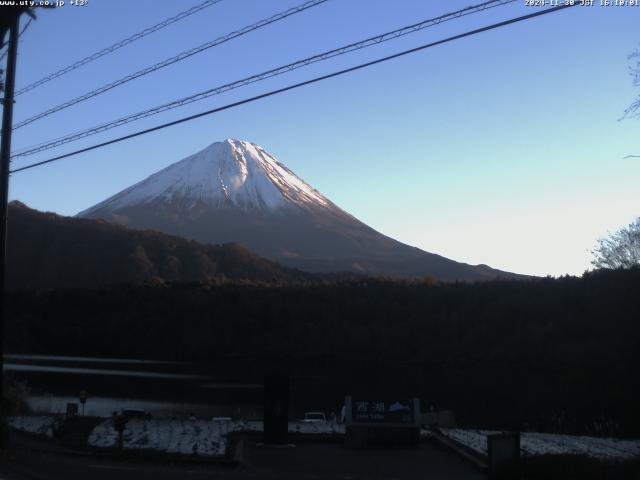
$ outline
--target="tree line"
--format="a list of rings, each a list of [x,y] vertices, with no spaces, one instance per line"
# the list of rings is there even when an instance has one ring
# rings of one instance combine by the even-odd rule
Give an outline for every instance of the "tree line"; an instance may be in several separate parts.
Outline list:
[[[167,360],[188,360],[217,365],[229,375],[258,381],[268,368],[285,369],[298,376],[315,378],[316,394],[338,399],[346,393],[419,395],[425,404],[453,410],[462,423],[490,428],[527,428],[578,433],[640,434],[640,369],[640,322],[640,267],[623,270],[595,271],[580,278],[570,277],[474,283],[441,284],[431,281],[397,281],[375,278],[297,283],[273,283],[216,281],[88,290],[56,290],[11,292],[7,302],[6,350],[11,352],[70,355],[153,358]]]

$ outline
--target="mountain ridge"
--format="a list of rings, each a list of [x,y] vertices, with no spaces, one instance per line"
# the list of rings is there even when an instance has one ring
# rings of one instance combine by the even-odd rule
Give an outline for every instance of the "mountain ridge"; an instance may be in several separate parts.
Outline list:
[[[50,212],[41,212],[30,208],[21,202],[14,201],[9,204],[7,282],[10,289],[77,288],[95,288],[121,284],[162,284],[166,282],[206,282],[222,280],[245,280],[263,282],[295,282],[316,280],[312,274],[284,267],[261,257],[236,244],[202,245],[197,242],[155,231],[134,230],[99,219],[89,219],[66,217]]]
[[[286,266],[312,272],[344,271],[376,276],[413,277],[432,276],[442,281],[486,280],[496,278],[527,278],[521,275],[502,271],[483,265],[475,266],[459,262],[404,244],[373,229],[336,205],[258,145],[250,142],[228,139],[216,143],[167,167],[98,204],[79,213],[81,218],[99,218],[139,229],[152,229],[206,243],[238,243],[261,256]]]

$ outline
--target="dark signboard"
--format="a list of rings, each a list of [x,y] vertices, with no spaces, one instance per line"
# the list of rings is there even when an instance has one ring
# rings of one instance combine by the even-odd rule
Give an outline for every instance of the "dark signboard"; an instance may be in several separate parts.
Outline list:
[[[66,404],[66,413],[68,416],[72,416],[77,414],[78,412],[78,404],[76,403],[71,403],[71,402]]]
[[[390,400],[374,399],[366,399],[354,397],[350,399],[351,423],[375,424],[414,425],[416,422],[416,415],[419,411],[416,399],[394,399]]]

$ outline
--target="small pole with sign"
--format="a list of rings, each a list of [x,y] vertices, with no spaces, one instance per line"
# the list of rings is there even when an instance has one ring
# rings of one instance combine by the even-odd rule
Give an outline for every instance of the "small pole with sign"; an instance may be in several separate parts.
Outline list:
[[[79,400],[82,405],[82,416],[86,415],[85,414],[85,405],[87,398],[87,394],[86,390],[81,390],[79,393]]]

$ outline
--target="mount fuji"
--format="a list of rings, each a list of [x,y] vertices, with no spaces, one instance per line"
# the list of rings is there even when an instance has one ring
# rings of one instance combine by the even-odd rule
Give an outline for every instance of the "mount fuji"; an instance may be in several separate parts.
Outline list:
[[[407,245],[381,234],[338,207],[259,146],[250,142],[228,139],[216,143],[156,173],[98,204],[79,213],[78,217],[103,219],[137,229],[152,229],[206,243],[239,243],[258,254],[287,266],[313,272],[349,271],[372,275],[407,277],[431,276],[443,281],[492,279],[496,277],[516,278],[520,276],[481,265],[460,263]]]

